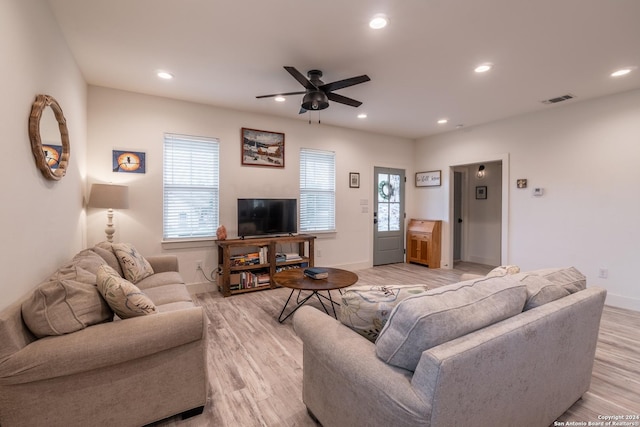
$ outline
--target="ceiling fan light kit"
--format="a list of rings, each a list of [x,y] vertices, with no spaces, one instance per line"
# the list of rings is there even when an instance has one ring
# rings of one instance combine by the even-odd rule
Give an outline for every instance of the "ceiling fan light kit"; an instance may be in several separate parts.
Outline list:
[[[256,98],[262,98],[275,97],[276,99],[291,95],[304,95],[303,97],[299,114],[302,114],[308,111],[317,111],[325,109],[329,107],[329,100],[335,102],[354,107],[359,107],[362,102],[334,93],[333,91],[370,81],[370,78],[366,75],[362,75],[325,84],[321,79],[323,73],[319,70],[311,70],[307,72],[308,79],[294,67],[288,66],[284,66],[285,70],[295,78],[305,89],[305,91],[291,92],[257,96]]]

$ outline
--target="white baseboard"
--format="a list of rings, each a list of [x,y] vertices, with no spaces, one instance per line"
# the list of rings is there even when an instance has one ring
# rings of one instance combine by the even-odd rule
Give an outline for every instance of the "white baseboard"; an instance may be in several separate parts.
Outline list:
[[[608,292],[606,298],[605,304],[610,306],[637,311],[640,311],[640,299],[624,296],[619,295]]]

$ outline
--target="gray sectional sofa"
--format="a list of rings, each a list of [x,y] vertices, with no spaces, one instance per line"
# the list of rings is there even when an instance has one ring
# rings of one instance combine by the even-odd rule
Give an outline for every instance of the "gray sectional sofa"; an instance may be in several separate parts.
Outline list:
[[[122,319],[115,315],[98,290],[96,282],[99,269],[115,272],[116,279],[125,273],[110,243],[103,243],[81,252],[28,295],[0,312],[0,423],[2,427],[23,426],[141,426],[176,414],[193,415],[201,412],[207,398],[206,318],[202,309],[193,304],[178,270],[177,258],[173,256],[146,257],[150,274],[134,284],[141,292],[130,292],[123,308],[131,310],[132,298],[145,299],[144,310],[152,310],[152,314],[133,313],[133,317]]]
[[[341,322],[310,306],[303,306],[294,316],[294,328],[303,342],[303,399],[309,411],[324,427],[341,426],[424,426],[439,427],[462,426],[549,426],[589,389],[599,327],[606,291],[596,287],[586,288],[586,280],[576,269],[554,269],[496,277],[482,277],[417,293],[398,302],[388,314],[395,290],[386,288],[382,313],[388,317],[374,343],[371,339],[370,332],[354,329],[343,312]],[[365,312],[362,304],[380,304],[371,295],[381,289],[357,289],[345,292],[341,308],[351,314]],[[360,292],[360,302],[355,304],[348,292]]]

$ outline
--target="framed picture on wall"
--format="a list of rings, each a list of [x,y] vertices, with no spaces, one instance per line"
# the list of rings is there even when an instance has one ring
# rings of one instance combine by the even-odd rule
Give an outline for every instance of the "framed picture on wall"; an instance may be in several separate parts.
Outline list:
[[[441,186],[441,170],[436,170],[438,171],[417,172],[415,176],[415,183],[416,187],[422,187]]]
[[[476,193],[475,198],[478,199],[487,199],[487,186],[476,186]]]
[[[136,173],[146,173],[146,156],[144,152],[120,150],[112,150],[112,162],[113,172]]]
[[[360,186],[360,175],[359,173],[351,172],[349,175],[349,187],[352,188],[359,188]]]
[[[284,154],[285,142],[284,133],[273,132],[246,128],[242,128],[241,143],[241,164],[249,166],[258,166],[284,168],[284,163],[285,159]]]

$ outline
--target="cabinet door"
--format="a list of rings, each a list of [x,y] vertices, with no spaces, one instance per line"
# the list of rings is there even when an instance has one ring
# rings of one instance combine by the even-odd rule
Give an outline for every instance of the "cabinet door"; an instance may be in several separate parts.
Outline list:
[[[423,235],[419,238],[418,242],[419,250],[419,262],[426,264],[430,263],[429,262],[430,248],[430,240],[431,242],[430,236]]]
[[[407,241],[407,262],[415,261],[419,261],[420,257],[419,235],[413,234],[409,234]]]

